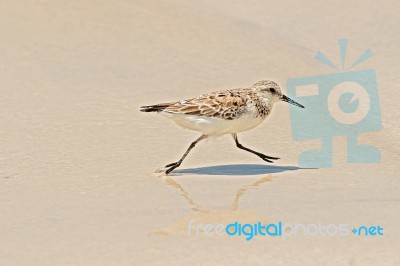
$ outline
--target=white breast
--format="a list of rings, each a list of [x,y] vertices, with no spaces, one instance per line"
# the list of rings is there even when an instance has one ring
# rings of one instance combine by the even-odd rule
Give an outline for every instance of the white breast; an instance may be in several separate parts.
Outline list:
[[[258,117],[257,118],[251,115],[246,115],[239,118],[238,119],[228,120],[212,117],[195,116],[180,114],[162,113],[166,116],[171,119],[175,122],[180,126],[184,128],[200,132],[205,135],[214,136],[219,136],[219,135],[236,133],[244,131],[249,130],[257,126],[262,122],[263,122],[264,118]]]

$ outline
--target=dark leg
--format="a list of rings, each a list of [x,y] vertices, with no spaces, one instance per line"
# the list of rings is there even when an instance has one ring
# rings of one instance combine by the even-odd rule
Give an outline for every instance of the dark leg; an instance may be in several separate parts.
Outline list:
[[[258,156],[265,161],[272,163],[274,162],[271,160],[276,160],[281,158],[268,156],[250,149],[243,146],[239,143],[237,136],[237,134],[232,134],[233,137],[235,141],[237,147],[243,150],[245,150]]]
[[[166,165],[165,167],[169,167],[169,169],[167,169],[165,173],[168,174],[176,168],[179,167],[192,148],[194,148],[197,143],[202,140],[208,137],[206,135],[202,135],[195,141],[191,143],[191,144],[185,153],[179,161],[177,162]]]

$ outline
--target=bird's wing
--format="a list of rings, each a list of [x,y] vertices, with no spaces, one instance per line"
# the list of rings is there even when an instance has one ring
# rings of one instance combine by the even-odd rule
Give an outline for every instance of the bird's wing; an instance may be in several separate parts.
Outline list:
[[[216,117],[230,120],[237,118],[245,111],[246,107],[246,98],[237,90],[230,90],[213,92],[208,94],[204,94],[196,98],[191,99],[177,102],[173,103],[163,110],[169,113],[190,115],[212,117]]]

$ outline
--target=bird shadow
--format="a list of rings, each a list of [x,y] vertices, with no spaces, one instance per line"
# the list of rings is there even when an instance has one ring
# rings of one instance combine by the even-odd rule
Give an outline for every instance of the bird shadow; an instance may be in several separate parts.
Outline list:
[[[230,165],[221,165],[202,167],[197,168],[179,169],[172,172],[176,175],[186,174],[209,175],[233,175],[231,176],[240,175],[251,175],[270,174],[283,172],[288,171],[293,171],[301,169],[301,168],[294,166],[276,166],[257,164],[234,164]]]

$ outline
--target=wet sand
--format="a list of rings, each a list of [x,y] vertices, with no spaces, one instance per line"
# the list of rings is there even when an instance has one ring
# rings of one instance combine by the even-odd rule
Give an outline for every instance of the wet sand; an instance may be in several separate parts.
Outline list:
[[[7,1],[0,4],[0,92],[0,252],[0,265],[326,265],[400,265],[400,237],[399,137],[398,112],[399,56],[400,38],[395,33],[400,21],[397,1],[315,2],[296,7],[296,2],[263,1],[211,1],[191,2],[175,0],[154,2],[142,1],[38,1]],[[346,159],[346,138],[335,137],[333,143],[333,167],[324,169],[299,169],[297,157],[301,152],[320,145],[320,141],[301,142],[292,140],[289,110],[287,103],[276,104],[271,116],[258,128],[238,135],[242,143],[257,150],[282,159],[272,166],[252,155],[236,148],[230,135],[198,144],[176,173],[168,177],[153,173],[159,168],[178,159],[198,134],[180,128],[164,117],[139,112],[139,106],[189,98],[214,90],[248,86],[261,79],[273,79],[283,86],[289,78],[329,74],[335,71],[314,59],[316,51],[321,51],[335,62],[341,62],[337,39],[349,38],[348,59],[352,63],[369,47],[375,55],[354,69],[374,69],[377,75],[383,127],[381,131],[360,135],[360,142],[375,146],[381,151],[382,161],[378,164],[347,164]],[[236,221],[254,223],[260,220],[326,224],[379,225],[384,228],[384,237],[299,236],[290,238],[256,237],[249,242],[240,237],[187,236],[187,222],[194,218],[199,223],[228,223]]]

